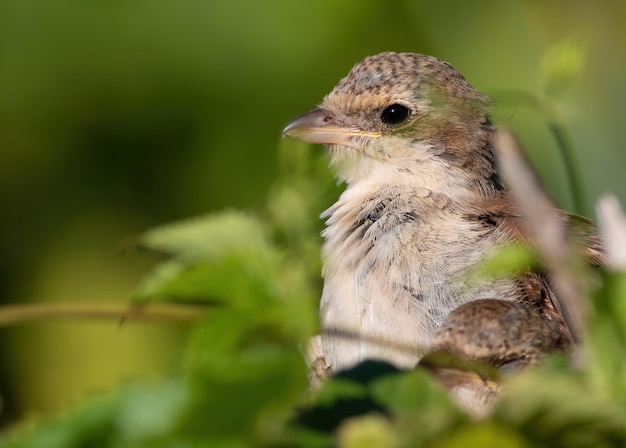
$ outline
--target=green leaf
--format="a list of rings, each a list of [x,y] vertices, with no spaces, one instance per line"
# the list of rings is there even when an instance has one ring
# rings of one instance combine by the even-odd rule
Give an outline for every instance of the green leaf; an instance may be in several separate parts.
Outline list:
[[[0,445],[4,448],[63,448],[102,447],[108,446],[115,436],[114,417],[118,407],[117,397],[104,397],[97,399],[92,399],[80,407],[62,415],[51,419],[38,421],[34,426],[25,426],[14,432],[0,436]]]
[[[620,331],[622,341],[626,343],[626,272],[614,272],[604,271],[602,278],[604,288],[595,299],[596,306],[602,315],[606,316],[610,316],[615,320],[614,324]]]
[[[277,266],[266,259],[262,260],[252,254],[246,257],[235,254],[229,255],[214,263],[202,262],[190,264],[184,261],[174,260],[163,263],[140,284],[134,295],[135,301],[144,302],[170,300],[202,302],[227,304],[240,307],[255,307],[262,306],[276,299],[278,292],[278,283]]]
[[[298,348],[297,341],[284,331],[280,317],[271,312],[265,312],[261,309],[242,312],[223,309],[215,309],[204,322],[193,330],[186,353],[186,365],[188,370],[212,379],[229,380],[247,380],[251,377],[260,377],[275,372],[272,361],[280,362],[285,356],[290,358],[295,354],[299,360],[298,367],[304,369],[304,361]]]
[[[499,278],[514,275],[526,271],[539,264],[536,252],[528,246],[520,244],[510,244],[499,248],[481,262],[471,274],[471,278],[478,280],[486,278]]]
[[[597,394],[588,385],[585,374],[564,368],[563,364],[549,362],[539,367],[526,371],[512,378],[504,384],[504,392],[496,414],[497,419],[517,429],[534,445],[579,447],[594,446],[608,446],[602,442],[619,441],[618,446],[626,442],[626,413],[624,407],[615,402],[612,397]]]
[[[318,406],[327,407],[331,406],[341,399],[364,398],[367,394],[367,388],[363,385],[347,379],[341,378],[333,378],[323,383],[320,389],[315,395],[315,404]]]
[[[375,399],[386,407],[394,416],[403,440],[411,441],[410,446],[416,446],[424,444],[428,446],[453,429],[462,425],[469,420],[467,414],[459,409],[451,401],[446,391],[430,377],[426,371],[419,369],[395,375],[387,376],[375,381],[371,386],[372,394]]]
[[[147,232],[141,240],[141,245],[149,249],[174,255],[180,258],[188,260],[215,260],[226,255],[238,254],[242,255],[253,254],[262,254],[267,253],[270,245],[267,233],[262,221],[248,213],[234,210],[195,218],[189,220],[163,226]]]
[[[548,96],[555,98],[559,98],[563,96],[574,82],[580,75],[584,68],[586,56],[586,46],[580,41],[570,37],[569,39],[559,42],[548,49],[545,54],[542,63],[542,76],[544,80],[545,91]]]
[[[393,427],[390,421],[381,415],[377,414],[369,414],[369,415],[350,418],[342,424],[338,431],[338,446],[341,448],[391,448],[397,446],[397,438]]]
[[[181,416],[185,408],[189,406],[191,394],[187,385],[180,381],[171,381],[157,384],[139,384],[128,387],[120,400],[119,410],[116,415],[116,425],[120,440],[129,443],[153,443],[174,433],[181,420]]]
[[[527,444],[521,436],[513,429],[505,428],[492,422],[483,423],[464,427],[451,434],[449,438],[440,445],[443,448],[499,448],[503,447],[512,448],[516,448],[531,447],[536,445]]]
[[[273,321],[272,316],[261,313],[245,313],[228,310],[218,310],[194,330],[186,355],[186,367],[193,389],[193,405],[186,415],[182,429],[185,434],[235,435],[240,434],[263,433],[270,438],[277,437],[294,408],[308,388],[306,369],[302,355],[295,341],[281,332],[280,324]]]

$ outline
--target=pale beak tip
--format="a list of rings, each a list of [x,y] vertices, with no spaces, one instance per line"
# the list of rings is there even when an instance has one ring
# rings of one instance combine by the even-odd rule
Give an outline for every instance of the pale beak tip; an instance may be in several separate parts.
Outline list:
[[[292,124],[290,123],[283,129],[281,134],[281,138],[285,138],[289,136],[289,131],[291,130]]]
[[[304,141],[310,143],[327,143],[324,141],[319,141],[315,137],[320,131],[328,126],[327,120],[328,114],[326,111],[320,109],[316,109],[299,116],[286,125],[282,132],[282,138],[289,137]]]

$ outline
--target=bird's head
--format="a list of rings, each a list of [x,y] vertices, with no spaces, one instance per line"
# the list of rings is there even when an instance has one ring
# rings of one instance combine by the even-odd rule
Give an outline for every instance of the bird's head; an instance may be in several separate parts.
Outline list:
[[[436,188],[438,184],[454,183],[465,179],[476,184],[475,178],[487,179],[495,175],[492,144],[493,129],[487,117],[489,100],[478,92],[448,63],[433,57],[419,54],[386,52],[366,58],[354,66],[350,72],[324,99],[318,108],[295,119],[283,130],[283,135],[295,138],[311,143],[323,143],[331,154],[333,163],[337,168],[340,179],[350,184],[361,180],[410,178]]]

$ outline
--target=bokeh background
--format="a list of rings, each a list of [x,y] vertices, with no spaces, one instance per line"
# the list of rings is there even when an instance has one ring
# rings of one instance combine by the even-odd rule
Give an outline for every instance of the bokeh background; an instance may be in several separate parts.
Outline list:
[[[0,0],[0,304],[46,301],[124,302],[154,261],[145,254],[118,255],[119,242],[159,224],[227,207],[252,208],[260,204],[277,173],[276,155],[282,127],[295,116],[315,106],[353,64],[365,56],[386,50],[426,52],[451,62],[480,90],[495,97],[495,120],[517,131],[549,192],[567,209],[573,206],[563,166],[543,115],[511,99],[507,92],[522,90],[538,96],[546,89],[543,72],[555,46],[574,41],[584,50],[583,68],[566,94],[558,100],[559,115],[568,126],[570,141],[580,165],[588,213],[599,195],[610,190],[626,201],[624,106],[626,102],[626,2],[605,0],[501,1],[317,0],[313,2],[233,0],[140,1]],[[169,323],[141,323],[53,321],[0,329],[0,423],[63,408],[75,401],[138,378],[159,378],[177,371],[186,327]]]

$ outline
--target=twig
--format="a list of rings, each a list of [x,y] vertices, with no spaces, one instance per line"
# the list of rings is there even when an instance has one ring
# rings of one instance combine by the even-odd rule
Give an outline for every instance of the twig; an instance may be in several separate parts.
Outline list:
[[[0,326],[10,326],[23,324],[28,322],[67,319],[86,319],[149,321],[195,322],[206,316],[206,307],[174,304],[142,304],[88,303],[66,302],[64,303],[37,303],[8,305],[0,306]]]
[[[528,221],[555,288],[563,317],[575,341],[584,328],[586,310],[583,299],[586,292],[586,285],[580,264],[582,263],[574,254],[563,217],[557,212],[551,200],[546,194],[528,163],[515,137],[508,131],[501,130],[498,134],[497,146],[500,166],[504,179],[510,186],[516,199]]]

